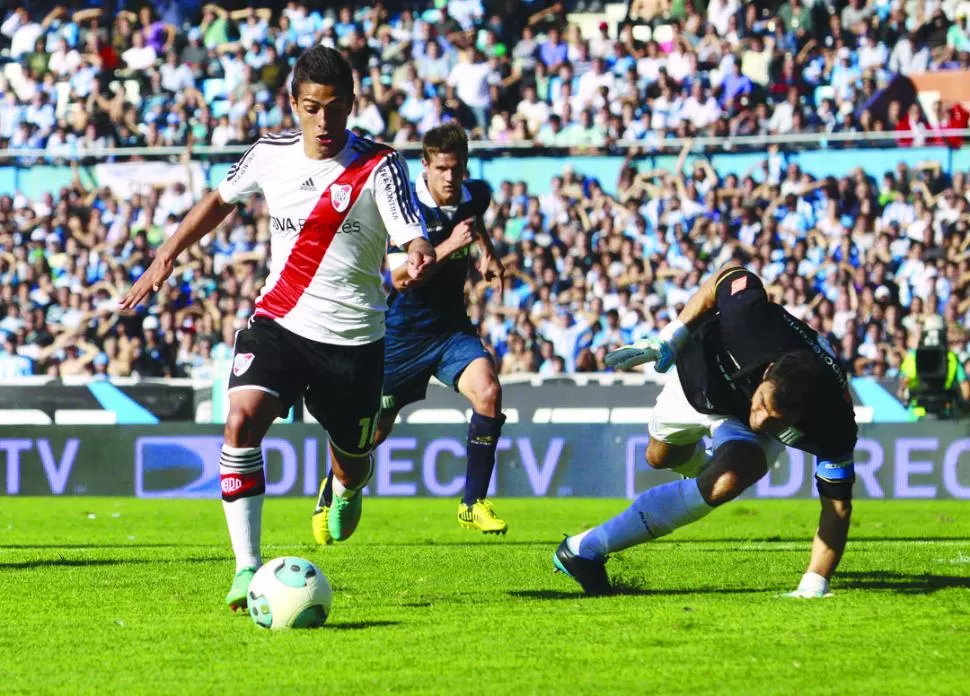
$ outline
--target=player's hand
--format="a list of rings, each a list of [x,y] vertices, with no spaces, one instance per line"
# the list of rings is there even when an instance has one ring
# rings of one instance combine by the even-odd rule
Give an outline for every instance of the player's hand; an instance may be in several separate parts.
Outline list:
[[[434,249],[427,240],[421,239],[415,241],[408,247],[407,273],[412,281],[419,281],[428,275],[436,262],[436,255]]]
[[[628,370],[639,365],[651,362],[655,362],[655,369],[659,372],[667,372],[677,359],[674,349],[667,342],[653,338],[644,339],[609,352],[605,358],[605,364],[612,369],[623,370]]]
[[[448,239],[450,254],[458,251],[470,245],[475,239],[476,233],[475,231],[474,218],[468,218],[455,225]]]
[[[174,264],[174,258],[166,252],[159,250],[152,262],[121,300],[118,306],[118,310],[130,310],[141,304],[150,293],[159,291],[165,282],[173,272]]]
[[[501,292],[504,286],[504,281],[506,270],[502,262],[492,254],[488,253],[482,255],[479,266],[479,270],[483,278],[488,282],[495,282],[497,291]]]

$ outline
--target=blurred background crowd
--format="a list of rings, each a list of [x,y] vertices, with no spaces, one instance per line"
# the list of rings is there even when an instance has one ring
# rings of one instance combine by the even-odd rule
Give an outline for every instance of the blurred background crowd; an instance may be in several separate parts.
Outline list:
[[[424,132],[445,120],[458,119],[474,137],[491,143],[532,142],[551,147],[607,147],[619,140],[661,141],[671,136],[789,134],[810,131],[874,133],[895,132],[902,145],[946,142],[935,130],[968,125],[964,108],[941,102],[927,113],[906,101],[877,98],[894,76],[970,66],[969,1],[793,0],[784,3],[729,0],[633,0],[624,22],[599,24],[588,38],[564,17],[573,3],[515,0],[435,0],[426,3],[348,4],[321,11],[301,2],[233,10],[192,0],[164,0],[125,9],[53,7],[45,13],[40,2],[8,11],[0,27],[0,45],[4,45],[4,87],[0,115],[0,147],[45,149],[53,159],[77,152],[95,154],[104,147],[250,143],[261,134],[294,126],[286,104],[286,77],[299,52],[319,42],[345,50],[359,78],[353,128],[398,144],[417,141]]]
[[[0,378],[22,374],[211,377],[218,362],[231,356],[233,336],[249,316],[265,272],[269,233],[266,205],[258,198],[241,207],[182,263],[147,313],[117,315],[114,304],[196,199],[183,183],[123,198],[85,176],[86,165],[108,147],[173,145],[191,147],[247,145],[263,134],[293,127],[285,82],[296,55],[320,42],[345,50],[359,83],[353,129],[404,147],[444,120],[458,119],[474,138],[493,144],[529,143],[576,154],[614,150],[629,155],[614,181],[585,176],[581,156],[550,175],[551,191],[533,192],[522,181],[491,181],[496,196],[485,221],[510,271],[502,293],[472,275],[467,286],[469,314],[506,374],[602,371],[609,348],[653,334],[671,319],[711,269],[736,257],[763,276],[774,298],[828,337],[851,374],[894,376],[927,315],[943,315],[954,351],[970,359],[970,216],[968,174],[947,175],[937,161],[835,178],[800,169],[784,150],[770,145],[758,167],[746,172],[719,171],[703,156],[688,163],[689,141],[673,169],[650,171],[625,140],[649,149],[672,137],[892,131],[895,145],[961,145],[961,140],[936,131],[968,125],[964,107],[939,101],[931,111],[880,96],[898,75],[970,65],[969,2],[849,0],[742,3],[737,0],[633,0],[623,22],[599,24],[585,37],[565,13],[599,9],[599,3],[456,0],[449,2],[351,4],[319,10],[298,1],[252,8],[164,0],[143,6],[11,6],[0,24],[0,149],[43,149],[16,162],[70,162],[77,175],[72,185],[29,199],[16,190],[0,198]]]

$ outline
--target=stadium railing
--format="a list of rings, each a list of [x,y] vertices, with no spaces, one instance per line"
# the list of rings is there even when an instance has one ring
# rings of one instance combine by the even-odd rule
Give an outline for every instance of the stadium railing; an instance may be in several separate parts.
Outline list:
[[[851,132],[828,133],[822,132],[716,137],[668,138],[622,139],[602,147],[549,147],[538,145],[531,141],[515,141],[498,144],[481,141],[470,141],[470,151],[479,155],[492,154],[517,154],[527,156],[549,151],[576,150],[591,154],[608,152],[623,153],[633,150],[644,152],[677,152],[686,146],[695,151],[726,152],[741,148],[749,149],[764,148],[773,145],[784,146],[786,150],[825,148],[838,145],[866,146],[876,148],[897,146],[902,140],[907,143],[903,148],[931,146],[930,140],[959,138],[970,142],[970,128],[926,130],[920,143],[911,131]],[[184,155],[187,150],[195,157],[204,158],[216,156],[241,155],[250,145],[229,145],[220,147],[209,145],[180,145],[153,147],[112,147],[87,150],[62,150],[52,152],[44,148],[14,148],[0,149],[0,166],[16,166],[16,160],[60,160],[67,161],[90,158],[169,157]],[[421,148],[420,143],[407,143],[394,147],[403,153],[419,153]]]

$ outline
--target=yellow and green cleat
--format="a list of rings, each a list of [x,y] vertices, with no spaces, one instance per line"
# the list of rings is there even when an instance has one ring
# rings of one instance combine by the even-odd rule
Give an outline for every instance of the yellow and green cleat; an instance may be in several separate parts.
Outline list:
[[[332,487],[333,475],[332,470],[321,483],[317,504],[311,519],[311,525],[314,538],[317,544],[326,545],[347,540],[355,531],[361,518],[363,493],[361,490],[356,491],[350,499],[333,495]]]
[[[486,534],[506,534],[508,527],[507,523],[498,517],[491,502],[484,499],[480,499],[470,506],[461,501],[458,511],[458,520],[461,527],[471,529],[477,529]]]
[[[328,545],[333,544],[334,540],[329,531],[328,520],[330,509],[329,505],[315,510],[311,519],[311,526],[314,539],[318,545]]]
[[[331,545],[335,541],[329,530],[329,517],[332,494],[332,472],[321,481],[318,498],[311,520],[311,526],[314,539],[318,545]]]

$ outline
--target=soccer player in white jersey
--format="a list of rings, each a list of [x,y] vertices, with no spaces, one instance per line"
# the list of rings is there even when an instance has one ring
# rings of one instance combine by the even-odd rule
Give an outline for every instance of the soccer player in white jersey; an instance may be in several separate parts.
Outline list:
[[[260,138],[232,168],[217,188],[189,211],[176,233],[160,247],[151,265],[122,301],[121,308],[132,309],[166,281],[179,254],[214,229],[245,197],[261,191],[268,205],[272,235],[269,274],[248,327],[237,334],[229,386],[230,406],[220,464],[223,503],[237,569],[226,603],[234,610],[246,607],[249,582],[259,565],[262,504],[265,490],[261,442],[272,423],[305,394],[307,410],[328,430],[334,475],[334,502],[328,521],[332,537],[339,542],[352,535],[361,517],[362,491],[372,474],[374,438],[381,406],[385,296],[380,275],[388,238],[407,250],[409,276],[420,281],[437,261],[411,190],[406,164],[393,149],[352,134],[345,128],[355,100],[351,67],[336,50],[316,45],[297,60],[291,83],[291,106],[298,117],[301,131]]]

